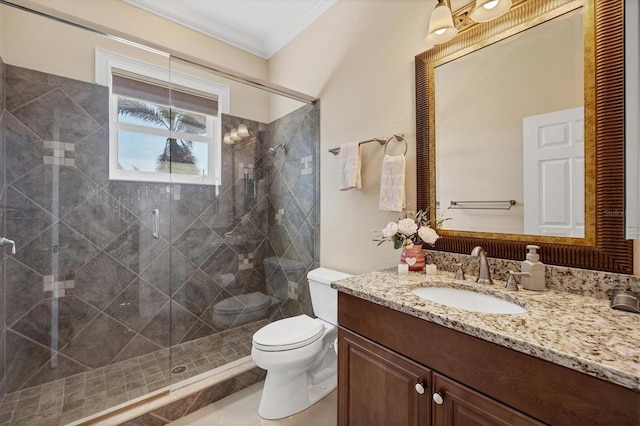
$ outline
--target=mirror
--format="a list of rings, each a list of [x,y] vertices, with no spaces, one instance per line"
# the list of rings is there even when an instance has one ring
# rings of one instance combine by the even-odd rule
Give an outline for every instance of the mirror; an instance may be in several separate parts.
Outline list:
[[[551,264],[628,273],[633,269],[632,243],[623,239],[624,222],[617,212],[624,211],[623,187],[624,175],[623,69],[623,1],[607,2],[607,9],[593,0],[550,0],[542,2],[516,2],[508,13],[490,23],[474,24],[463,18],[471,6],[467,6],[454,13],[454,20],[463,24],[456,38],[416,56],[416,104],[418,209],[430,208],[432,219],[441,211],[446,218],[458,214],[440,232],[443,237],[436,244],[437,250],[468,254],[475,245],[482,245],[492,257],[523,260],[526,244],[541,244],[542,261]],[[564,204],[540,203],[540,194],[525,199],[524,182],[533,178],[509,177],[509,169],[524,171],[527,167],[522,160],[531,155],[522,151],[525,117],[538,116],[548,112],[580,108],[580,95],[584,100],[583,114],[584,126],[574,122],[575,134],[584,140],[584,160],[576,159],[572,166],[584,179],[584,191],[575,191],[577,185],[566,186],[575,192],[575,197],[557,190]],[[507,117],[530,84],[542,93],[541,86],[556,84],[549,77],[528,78],[525,71],[509,71],[506,64],[514,54],[508,50],[516,43],[519,52],[531,37],[541,39],[552,36],[553,31],[571,31],[571,27],[578,27],[579,37],[573,37],[562,58],[575,64],[577,55],[582,58],[583,77],[559,84],[573,93],[582,88],[582,94],[570,93],[569,101],[559,101],[557,93],[549,110],[529,110],[518,113],[516,120]],[[486,79],[489,70],[503,77],[501,87],[511,84],[506,102],[509,111],[495,113],[499,127],[486,136],[473,111],[491,111],[496,106],[487,102],[488,92],[474,97],[479,81]],[[567,197],[576,206],[583,206],[582,213],[570,217],[577,229],[559,232],[555,229],[533,229],[524,225],[524,207],[528,204],[541,211],[536,213],[557,222],[558,215],[568,216]],[[498,157],[496,162],[482,169],[483,159],[479,153],[495,148],[506,139],[513,139],[517,148],[497,150],[491,157]],[[552,183],[571,168],[557,160],[549,169],[539,166]],[[500,201],[504,203],[456,204],[457,209],[448,209],[452,201]],[[502,167],[507,172],[492,182],[486,171],[494,173]],[[505,217],[518,214],[520,224],[507,226]],[[548,136],[557,141],[565,132],[556,130]],[[485,58],[486,53],[506,57],[506,61]],[[474,73],[474,62],[482,63],[483,69]],[[454,152],[453,160],[442,158]],[[464,188],[480,184],[466,193]],[[448,142],[460,138],[459,145]],[[479,205],[491,209],[476,209]]]
[[[550,235],[584,237],[584,79],[583,16],[580,8],[471,53],[434,67],[435,85],[436,202],[439,217],[447,217],[446,229],[517,234]]]

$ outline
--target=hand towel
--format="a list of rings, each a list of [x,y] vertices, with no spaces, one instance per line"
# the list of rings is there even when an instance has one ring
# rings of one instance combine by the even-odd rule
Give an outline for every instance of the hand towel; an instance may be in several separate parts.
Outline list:
[[[348,190],[353,188],[360,189],[361,187],[361,163],[359,142],[350,143],[340,146],[339,175],[339,186],[340,190]]]
[[[405,177],[405,156],[393,156],[385,155],[383,159],[381,171],[381,181],[380,194],[379,209],[393,211],[401,212],[406,206]]]

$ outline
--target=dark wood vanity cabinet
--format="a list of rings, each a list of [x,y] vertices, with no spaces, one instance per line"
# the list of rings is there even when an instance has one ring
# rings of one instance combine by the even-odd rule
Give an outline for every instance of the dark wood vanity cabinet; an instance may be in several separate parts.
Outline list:
[[[340,328],[339,333],[339,356],[340,360],[339,383],[339,426],[384,426],[391,425],[424,426],[432,424],[432,412],[434,425],[444,426],[457,425],[542,425],[535,420],[442,375],[433,372],[429,369],[407,358],[347,330]]]
[[[341,381],[339,394],[340,404],[344,409],[339,410],[339,425],[402,425],[411,426],[428,425],[430,417],[431,386],[431,371],[424,367],[398,354],[346,330],[339,329],[339,377]]]
[[[412,425],[564,425],[640,425],[640,393],[611,383],[391,309],[344,293],[339,293],[338,318],[338,422],[339,426]],[[436,392],[442,397],[442,405],[435,402],[433,397]]]

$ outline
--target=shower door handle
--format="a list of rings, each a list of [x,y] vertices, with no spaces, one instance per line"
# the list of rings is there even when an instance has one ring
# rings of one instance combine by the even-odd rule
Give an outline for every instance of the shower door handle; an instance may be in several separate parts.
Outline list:
[[[159,209],[153,209],[152,212],[152,228],[153,238],[158,239],[159,239]]]

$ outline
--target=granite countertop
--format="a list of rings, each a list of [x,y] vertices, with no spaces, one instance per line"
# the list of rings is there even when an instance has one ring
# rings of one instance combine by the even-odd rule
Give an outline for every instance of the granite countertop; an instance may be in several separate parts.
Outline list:
[[[340,291],[493,343],[567,367],[640,392],[640,315],[612,309],[609,301],[552,290],[538,292],[523,290],[516,292],[504,290],[504,282],[494,280],[494,286],[480,286],[470,279],[463,281],[454,281],[452,273],[439,271],[437,275],[427,275],[423,272],[411,272],[407,275],[399,275],[393,270],[369,273],[333,282],[332,287]],[[527,309],[527,313],[515,314],[487,314],[461,310],[425,300],[411,293],[412,289],[429,286],[452,287],[471,290],[494,295],[500,298],[514,302]]]

